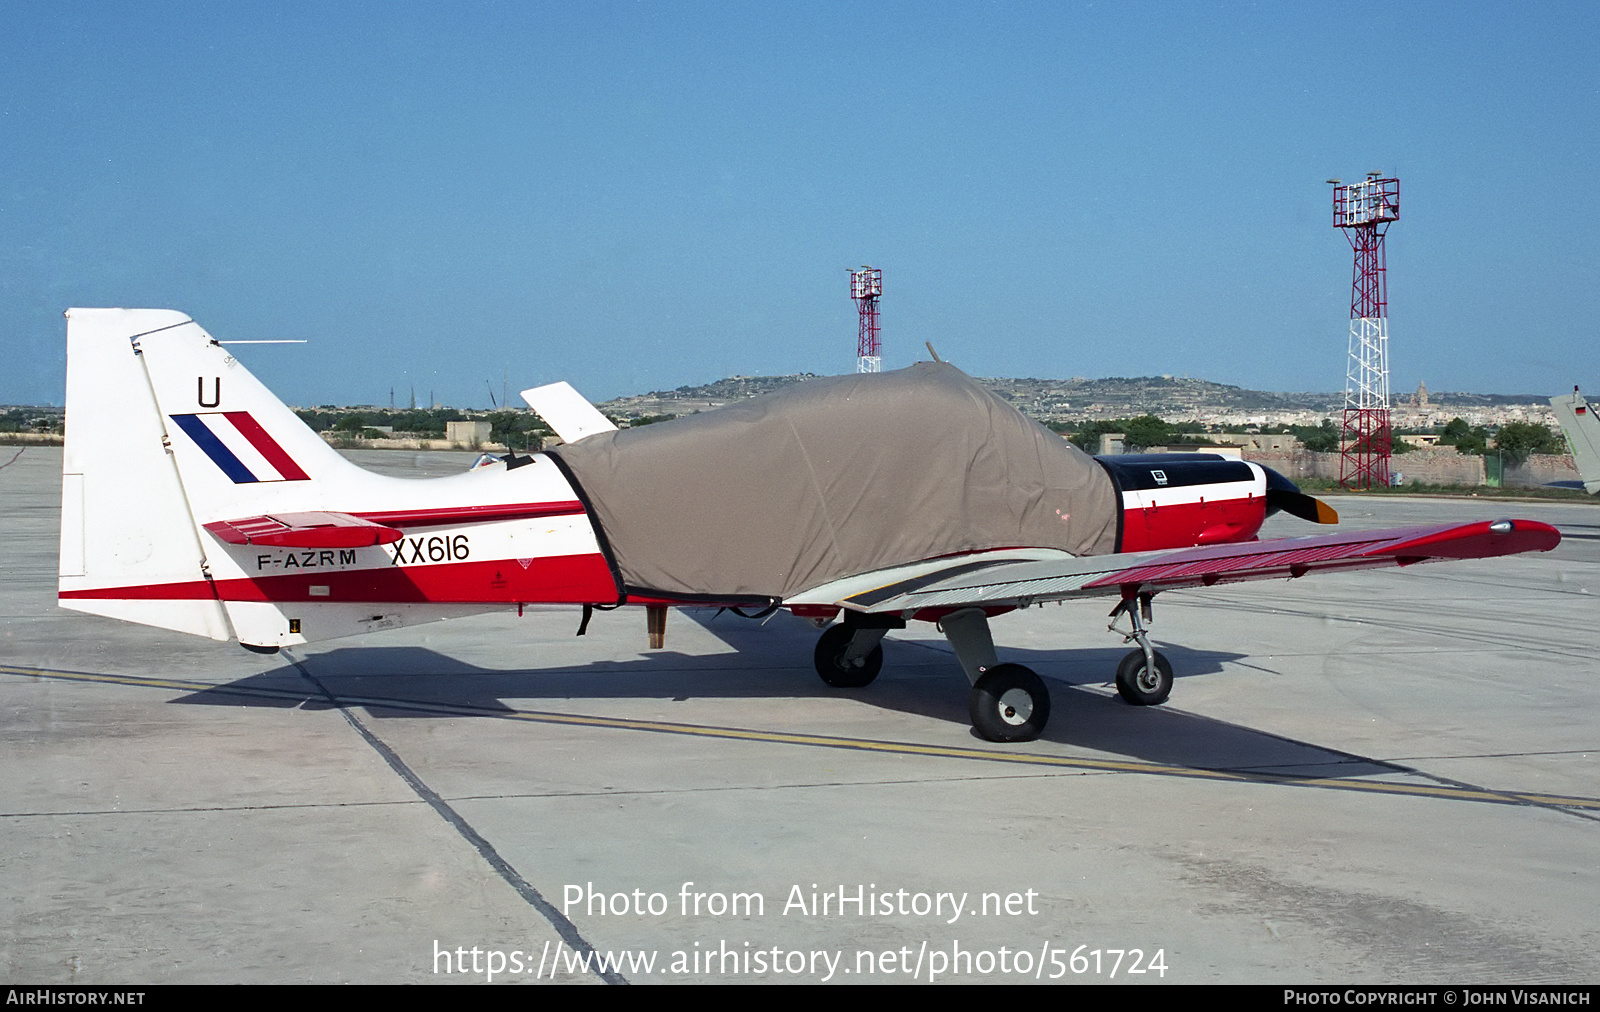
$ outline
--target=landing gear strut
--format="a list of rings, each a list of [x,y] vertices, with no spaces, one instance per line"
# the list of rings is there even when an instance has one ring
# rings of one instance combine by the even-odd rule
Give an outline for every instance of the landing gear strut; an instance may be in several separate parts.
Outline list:
[[[969,713],[977,734],[994,742],[1020,742],[1035,739],[1045,727],[1050,715],[1050,695],[1044,683],[1032,670],[1020,665],[998,663],[984,610],[969,607],[948,615],[939,624],[972,686],[969,697]],[[826,683],[836,688],[861,688],[872,682],[883,664],[882,636],[891,628],[904,628],[905,620],[896,616],[848,614],[840,624],[829,627],[818,640],[814,653],[815,668]]]
[[[891,626],[887,623],[865,624],[848,620],[843,623],[829,627],[818,640],[813,657],[816,670],[825,683],[834,688],[861,688],[871,683],[880,672],[883,662],[882,638]]]
[[[1021,665],[998,663],[985,612],[977,608],[968,608],[947,615],[939,623],[972,685],[969,697],[969,715],[978,734],[987,740],[998,742],[1021,742],[1036,739],[1047,724],[1050,713],[1050,696],[1045,684],[1033,671]]]
[[[1122,634],[1125,642],[1136,642],[1139,648],[1126,655],[1118,665],[1115,679],[1118,692],[1127,703],[1138,706],[1157,705],[1168,699],[1173,683],[1172,668],[1166,657],[1151,646],[1144,625],[1152,619],[1151,593],[1129,594],[1109,614],[1113,620],[1108,629]],[[1125,613],[1130,619],[1131,632],[1123,633],[1117,628],[1115,619]]]

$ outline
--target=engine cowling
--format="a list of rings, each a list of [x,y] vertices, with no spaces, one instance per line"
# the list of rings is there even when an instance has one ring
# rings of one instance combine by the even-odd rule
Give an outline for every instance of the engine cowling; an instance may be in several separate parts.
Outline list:
[[[1123,513],[1118,551],[1126,552],[1254,541],[1267,516],[1282,510],[1315,523],[1337,523],[1337,514],[1322,502],[1304,494],[1284,476],[1258,464],[1218,454],[1196,453],[1108,455],[1096,458],[1108,471],[1121,497]]]

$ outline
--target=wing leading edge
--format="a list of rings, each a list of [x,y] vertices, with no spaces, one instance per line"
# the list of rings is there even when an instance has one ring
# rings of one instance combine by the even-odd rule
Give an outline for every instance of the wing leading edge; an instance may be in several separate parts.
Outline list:
[[[1556,548],[1562,537],[1548,524],[1526,520],[1501,520],[1452,525],[1427,526],[1186,549],[1051,560],[994,562],[975,569],[970,560],[952,558],[949,568],[898,584],[844,596],[834,603],[856,613],[914,613],[928,609],[1019,606],[1078,597],[1117,596],[1246,581],[1300,577],[1310,572],[1402,566],[1446,559],[1488,558]]]

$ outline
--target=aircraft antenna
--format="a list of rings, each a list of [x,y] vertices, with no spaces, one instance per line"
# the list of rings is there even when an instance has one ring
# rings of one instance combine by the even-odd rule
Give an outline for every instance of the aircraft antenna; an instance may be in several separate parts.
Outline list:
[[[857,304],[859,312],[858,373],[876,373],[881,371],[881,348],[879,336],[879,312],[878,303],[882,293],[881,270],[865,265],[858,271],[850,271],[851,297]]]
[[[1354,252],[1347,372],[1341,441],[1341,485],[1349,490],[1388,486],[1390,478],[1391,427],[1390,423],[1385,236],[1389,224],[1399,218],[1399,179],[1381,177],[1381,173],[1371,171],[1363,182],[1345,185],[1333,178],[1334,227],[1344,230]]]

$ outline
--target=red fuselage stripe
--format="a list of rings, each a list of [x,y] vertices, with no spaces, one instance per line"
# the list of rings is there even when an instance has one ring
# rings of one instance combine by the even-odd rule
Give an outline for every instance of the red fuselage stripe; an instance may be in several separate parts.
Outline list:
[[[582,515],[585,511],[581,503],[575,500],[541,503],[517,503],[407,510],[356,512],[351,515],[386,526],[413,527],[538,518],[557,516]]]
[[[60,599],[171,600],[219,599],[225,601],[304,603],[356,602],[363,603],[615,603],[617,588],[604,557],[596,554],[476,561],[420,566],[402,566],[217,580],[213,583],[199,581],[60,592]]]

